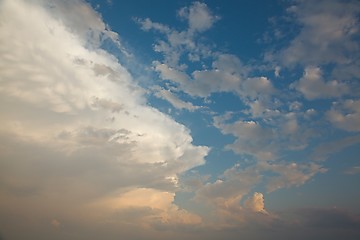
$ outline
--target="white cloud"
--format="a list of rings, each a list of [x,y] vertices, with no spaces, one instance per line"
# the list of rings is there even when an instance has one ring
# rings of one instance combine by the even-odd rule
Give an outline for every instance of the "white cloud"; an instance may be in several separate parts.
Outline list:
[[[268,96],[276,92],[270,80],[265,77],[258,77],[256,78],[249,78],[244,81],[242,85],[243,90],[242,94],[251,98],[256,98],[259,96],[263,97]]]
[[[349,92],[348,86],[335,80],[325,82],[322,76],[322,70],[318,67],[307,67],[302,78],[299,81],[292,85],[293,86],[304,95],[307,99],[311,100],[319,98],[324,98],[337,97],[341,96]]]
[[[221,119],[215,117],[214,122],[215,126],[221,130],[223,134],[231,134],[236,137],[235,142],[227,146],[231,150],[238,154],[249,154],[254,156],[260,160],[268,160],[275,159],[277,154],[277,149],[273,145],[274,134],[274,130],[270,128],[263,128],[259,123],[252,121],[245,121],[239,120],[233,123],[229,124],[223,123]]]
[[[262,193],[256,192],[255,192],[252,197],[247,199],[245,202],[245,206],[255,212],[258,212],[267,214],[267,211],[265,210],[264,197]]]
[[[212,51],[206,46],[199,41],[196,40],[198,33],[209,29],[218,18],[218,17],[212,14],[205,3],[195,2],[191,6],[182,8],[178,13],[181,18],[188,20],[189,24],[188,28],[182,31],[178,31],[160,23],[154,22],[148,18],[144,19],[136,18],[135,19],[144,31],[155,30],[165,35],[165,40],[158,40],[154,46],[154,50],[163,54],[164,58],[164,63],[170,67],[181,70],[186,68],[188,65],[180,63],[181,56],[185,55],[190,61],[195,62],[213,55]]]
[[[198,216],[178,207],[173,203],[175,195],[174,193],[147,188],[135,188],[119,196],[111,198],[101,199],[93,204],[94,207],[105,209],[116,210],[120,216],[130,210],[134,212],[142,213],[131,217],[134,218],[126,224],[132,224],[135,226],[141,225],[143,227],[156,227],[160,225],[168,227],[179,225],[186,226],[186,225],[194,227],[194,225],[202,224],[202,219]]]
[[[280,61],[286,66],[297,64],[312,65],[320,65],[326,63],[332,63],[343,64],[348,63],[353,60],[354,52],[357,52],[359,45],[355,37],[359,34],[358,15],[360,8],[356,1],[351,1],[345,2],[336,0],[328,1],[321,0],[314,4],[310,1],[300,1],[293,7],[291,12],[296,18],[301,28],[299,35],[294,38],[289,46],[280,53]]]
[[[324,173],[326,170],[319,165],[314,163],[302,164],[298,164],[294,162],[290,163],[279,162],[274,164],[265,162],[259,162],[257,167],[263,171],[269,170],[279,175],[278,176],[270,177],[267,181],[267,191],[270,192],[286,187],[290,187],[303,185],[306,182],[312,178],[315,174],[320,173]]]
[[[131,196],[131,190],[140,188],[150,192],[153,197],[166,196],[167,203],[157,216],[167,216],[175,225],[199,222],[199,218],[177,208],[172,202],[177,184],[177,175],[196,166],[203,164],[209,149],[204,146],[194,146],[189,130],[158,110],[147,105],[143,89],[137,85],[125,67],[119,64],[116,58],[100,48],[102,35],[114,36],[113,32],[108,31],[98,14],[82,1],[53,1],[50,5],[45,1],[9,1],[0,2],[0,55],[1,81],[0,88],[0,139],[2,143],[0,152],[1,192],[2,198],[1,209],[7,209],[1,217],[2,220],[12,217],[11,211],[19,213],[18,227],[30,219],[35,222],[46,219],[61,219],[61,227],[71,223],[84,224],[105,223],[110,215],[115,213],[116,209],[104,210],[100,204],[90,210],[89,206],[99,200],[110,201],[119,196]],[[27,231],[36,240],[42,234],[35,229]]]
[[[281,66],[280,68],[280,66],[276,66],[274,72],[275,77],[280,77]]]
[[[180,9],[178,13],[179,16],[183,18],[188,20],[189,28],[189,32],[199,31],[200,32],[205,31],[212,27],[212,25],[220,18],[217,16],[213,15],[205,3],[195,2],[189,7],[185,7]]]
[[[326,114],[328,120],[336,127],[347,131],[356,132],[360,131],[360,100],[347,100],[343,102],[334,102],[332,108]]]
[[[241,203],[241,201],[246,194],[248,194],[252,187],[260,181],[261,177],[254,168],[240,169],[240,165],[236,165],[233,167],[226,170],[221,178],[212,183],[206,183],[196,191],[195,201],[196,200],[210,206],[211,211],[215,211],[216,218],[208,220],[214,221],[218,228],[224,228],[237,226],[245,221],[247,218],[245,210]]]
[[[216,92],[232,92],[238,95],[241,91],[241,82],[248,70],[246,66],[244,66],[236,56],[225,54],[220,54],[212,64],[212,70],[197,70],[193,72],[191,77],[184,71],[179,70],[166,64],[162,64],[158,62],[154,62],[155,69],[160,75],[161,79],[166,80],[170,80],[179,85],[178,88],[191,96],[202,97],[206,97]],[[249,94],[254,95],[263,93],[264,94],[272,92],[273,90],[271,83],[266,79],[258,78],[260,79],[249,79],[248,83],[245,86],[244,92],[249,91]]]
[[[159,62],[154,62],[154,67],[156,71],[160,73],[160,77],[164,80],[169,80],[178,84],[181,86],[182,85],[187,85],[188,81],[189,83],[189,78],[186,73],[183,72],[174,68],[167,66],[169,65],[158,63]]]
[[[191,103],[192,102],[187,102],[182,100],[175,95],[170,90],[160,89],[156,91],[155,96],[156,96],[165,100],[172,104],[174,107],[181,110],[181,109],[185,109],[191,111],[193,111],[200,108],[199,106],[196,106]]]

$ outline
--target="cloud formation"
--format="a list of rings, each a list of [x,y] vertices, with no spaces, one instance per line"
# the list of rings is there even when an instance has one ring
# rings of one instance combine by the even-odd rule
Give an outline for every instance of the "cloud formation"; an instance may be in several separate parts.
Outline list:
[[[161,59],[154,59],[150,67],[160,79],[147,89],[139,85],[131,74],[127,65],[106,50],[105,42],[111,42],[121,52],[123,59],[132,56],[123,45],[118,36],[89,4],[81,0],[69,1],[45,1],[5,0],[0,2],[0,196],[0,222],[4,223],[4,236],[13,239],[114,239],[120,236],[127,239],[236,239],[240,235],[250,239],[264,239],[271,232],[272,239],[292,235],[280,229],[290,229],[300,234],[298,240],[307,236],[302,231],[311,229],[316,237],[319,229],[326,229],[324,236],[338,237],[347,226],[358,235],[358,216],[341,210],[314,209],[284,214],[265,206],[265,200],[279,189],[297,187],[309,182],[315,175],[326,172],[324,161],[332,154],[359,143],[359,116],[358,83],[352,78],[359,76],[358,60],[353,57],[358,51],[358,18],[359,8],[352,0],[340,5],[338,1],[321,1],[313,7],[310,1],[295,1],[287,11],[300,25],[299,32],[286,46],[275,53],[268,53],[271,63],[257,59],[247,62],[230,51],[219,51],[201,35],[213,28],[220,19],[205,3],[195,2],[177,11],[177,18],[188,24],[183,30],[145,18],[134,18],[143,31],[160,33],[152,47]],[[194,142],[190,129],[156,108],[148,99],[149,95],[168,101],[175,110],[187,110],[186,114],[201,114],[204,131],[214,132],[218,135],[205,134]],[[212,152],[210,147],[202,146],[201,142],[211,142],[213,136],[221,138],[220,147]],[[344,170],[346,174],[358,174],[358,165]],[[202,168],[209,153],[212,161],[209,168]],[[231,98],[234,102],[222,102],[222,96]],[[311,105],[316,101],[324,101],[322,105]],[[226,150],[232,151],[229,162]],[[226,169],[210,169],[214,166],[221,166]],[[331,236],[332,227],[338,232]],[[329,216],[335,221],[325,221]]]
[[[46,223],[58,228],[66,227],[71,220],[79,224],[97,220],[104,223],[120,208],[151,209],[147,220],[154,224],[188,225],[201,222],[201,218],[180,209],[172,203],[177,187],[177,175],[203,163],[209,147],[193,145],[189,129],[147,104],[144,91],[115,57],[101,48],[104,39],[109,39],[122,48],[116,34],[107,28],[100,17],[88,4],[81,1],[54,1],[48,4],[44,1],[1,1],[1,32],[0,37],[1,99],[0,136],[2,144],[1,156],[1,198],[2,220],[14,217],[14,212],[23,219],[13,227],[26,224],[32,225],[29,221],[40,224],[41,219],[48,219]],[[144,194],[155,199],[164,199],[163,205],[142,202],[132,205],[141,199]],[[23,233],[41,240],[35,227]]]

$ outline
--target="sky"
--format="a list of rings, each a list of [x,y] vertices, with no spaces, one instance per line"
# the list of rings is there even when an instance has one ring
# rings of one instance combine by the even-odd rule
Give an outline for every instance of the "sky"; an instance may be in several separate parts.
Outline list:
[[[85,239],[170,240],[271,239],[360,239],[360,2],[348,0],[260,0],[226,1],[106,0],[0,0],[0,240],[34,239],[38,240]]]

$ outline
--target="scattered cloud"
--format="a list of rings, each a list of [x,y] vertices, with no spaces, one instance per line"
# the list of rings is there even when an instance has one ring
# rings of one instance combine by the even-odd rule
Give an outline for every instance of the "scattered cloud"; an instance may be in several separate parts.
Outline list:
[[[199,106],[195,106],[190,102],[186,102],[180,99],[173,93],[170,90],[160,89],[154,95],[165,100],[169,102],[174,107],[177,109],[185,109],[189,111],[193,111],[198,109],[201,107]]]
[[[310,1],[298,1],[289,9],[292,16],[296,18],[300,27],[300,32],[291,42],[289,46],[280,52],[280,60],[282,64],[286,66],[300,64],[307,66],[311,65],[316,66],[323,64],[330,63],[345,64],[354,60],[351,53],[359,50],[359,43],[355,40],[359,33],[358,17],[357,16],[360,11],[359,4],[355,1],[349,1],[345,3],[337,0],[331,1],[322,1],[317,2],[316,6]]]
[[[302,78],[291,86],[303,94],[306,99],[313,100],[319,98],[324,98],[339,97],[349,92],[348,86],[335,80],[325,82],[322,76],[321,68],[317,67],[307,67]]]
[[[360,131],[360,100],[354,100],[350,99],[342,102],[334,102],[332,106],[331,110],[327,111],[326,115],[328,120],[335,126],[338,128],[343,129],[347,131],[356,132]]]
[[[182,18],[187,20],[189,25],[189,30],[187,30],[191,33],[196,31],[200,32],[205,31],[212,27],[212,26],[219,18],[219,17],[212,14],[210,10],[205,3],[195,2],[193,2],[191,6],[182,8],[178,11],[178,15]]]
[[[267,180],[267,191],[270,192],[283,188],[288,187],[298,186],[302,185],[313,177],[316,173],[323,173],[327,171],[326,169],[319,165],[314,163],[304,164],[298,164],[294,162],[292,163],[278,163],[270,164],[272,163],[261,162],[258,167],[264,171],[269,170],[278,175],[277,176],[271,177]]]
[[[243,236],[257,239],[271,232],[276,236],[284,226],[302,233],[309,229],[325,229],[328,236],[332,230],[355,229],[359,227],[358,216],[339,209],[306,209],[286,215],[265,208],[265,197],[279,189],[299,186],[309,182],[315,175],[328,171],[319,162],[360,142],[360,138],[354,134],[360,130],[360,102],[357,98],[358,60],[354,57],[359,50],[359,5],[352,1],[320,1],[315,5],[309,1],[294,1],[287,12],[297,20],[299,33],[286,46],[275,53],[267,53],[272,60],[271,67],[254,59],[246,63],[240,56],[224,51],[219,51],[201,35],[212,28],[220,19],[204,2],[195,2],[178,10],[177,16],[188,24],[183,30],[145,18],[134,18],[143,31],[153,31],[159,33],[152,49],[163,58],[152,61],[152,68],[161,81],[146,89],[138,84],[126,66],[104,48],[104,42],[111,41],[127,59],[133,57],[122,44],[119,37],[85,1],[40,1],[5,0],[0,3],[0,83],[0,167],[1,221],[7,220],[16,239],[27,237],[37,239],[78,239],[101,238],[105,230],[107,239],[114,239],[120,235],[128,239],[187,239],[190,232],[197,232],[201,239],[237,238],[243,229],[254,229],[253,233],[246,230]],[[190,129],[157,109],[146,97],[149,93],[170,103],[175,109],[186,110],[189,115],[200,109],[210,109],[201,115],[215,132],[232,137],[222,142],[224,150],[232,150],[235,154],[220,175],[214,176],[209,169],[200,168],[189,174],[193,168],[203,166],[210,151],[210,147],[195,144]],[[224,103],[212,100],[223,93],[231,94],[237,101]],[[292,83],[288,70],[300,67],[305,72]],[[194,204],[194,209],[182,208],[180,191]],[[359,174],[359,165],[344,170],[344,174]],[[225,104],[233,104],[237,110],[226,112]],[[212,154],[211,164],[224,164]],[[210,108],[215,105],[223,108],[218,112]],[[316,101],[324,101],[324,105],[311,105]],[[327,127],[335,126],[327,136]],[[23,232],[17,231],[24,226],[28,228]],[[81,236],[73,229],[81,229]]]
[[[262,213],[267,214],[267,211],[265,210],[264,199],[263,194],[258,192],[255,192],[252,197],[251,197],[245,201],[245,206],[255,212],[259,212]]]

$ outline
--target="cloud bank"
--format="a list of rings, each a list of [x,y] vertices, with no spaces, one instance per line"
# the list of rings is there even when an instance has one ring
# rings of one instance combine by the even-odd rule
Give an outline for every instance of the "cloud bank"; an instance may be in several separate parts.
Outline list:
[[[1,32],[0,36],[1,102],[0,132],[1,146],[1,221],[8,220],[7,230],[26,226],[30,228],[23,231],[13,231],[9,238],[16,239],[27,238],[46,239],[53,238],[52,228],[66,229],[55,234],[58,238],[84,239],[76,236],[76,230],[66,227],[73,224],[85,227],[97,224],[110,226],[118,214],[128,211],[139,212],[146,225],[181,225],[200,224],[201,218],[178,208],[173,202],[177,185],[177,178],[182,172],[203,164],[209,147],[193,145],[189,129],[147,104],[144,91],[115,57],[101,48],[102,42],[109,39],[121,48],[117,35],[105,26],[101,18],[88,4],[81,1],[2,1],[0,9]],[[128,222],[136,226],[140,219],[136,218]],[[42,233],[39,228],[45,229]]]

